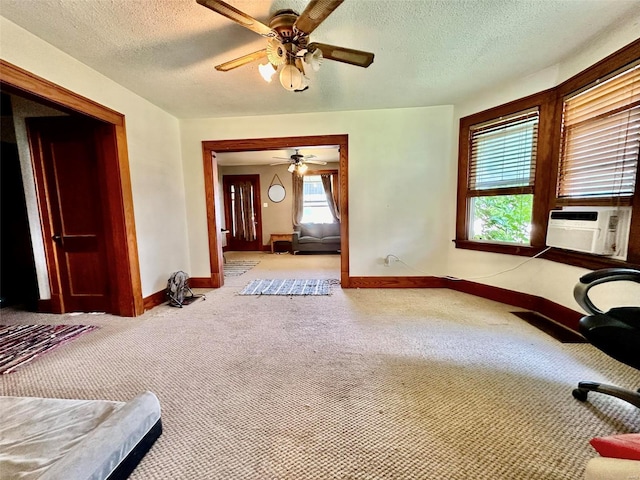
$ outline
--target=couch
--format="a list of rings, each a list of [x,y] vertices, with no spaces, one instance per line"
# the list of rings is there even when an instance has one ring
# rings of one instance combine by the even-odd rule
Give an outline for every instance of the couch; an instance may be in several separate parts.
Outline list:
[[[340,223],[326,224],[302,224],[295,228],[292,237],[292,250],[294,255],[299,252],[338,252],[341,250]]]

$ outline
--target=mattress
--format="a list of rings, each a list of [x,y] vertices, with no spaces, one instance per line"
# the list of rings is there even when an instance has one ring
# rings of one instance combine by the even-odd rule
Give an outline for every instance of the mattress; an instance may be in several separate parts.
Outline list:
[[[128,402],[118,402],[98,400],[75,400],[21,397],[0,397],[0,475],[1,479],[40,480],[69,479],[80,480],[113,480],[127,477],[162,432],[159,400],[152,392],[144,392]]]

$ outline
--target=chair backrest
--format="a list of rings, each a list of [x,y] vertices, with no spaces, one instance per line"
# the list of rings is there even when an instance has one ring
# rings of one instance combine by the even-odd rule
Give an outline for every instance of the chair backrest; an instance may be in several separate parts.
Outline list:
[[[601,314],[605,312],[596,307],[589,297],[588,293],[591,288],[600,284],[613,281],[630,281],[640,283],[640,270],[628,268],[609,268],[594,271],[581,277],[578,284],[574,288],[574,297],[580,306],[586,311],[591,314]]]
[[[574,296],[577,302],[590,314],[582,318],[579,323],[580,331],[590,343],[611,357],[636,369],[640,369],[640,306],[633,306],[617,307],[604,312],[595,306],[589,297],[589,291],[592,287],[607,282],[624,280],[640,283],[640,270],[624,268],[612,268],[594,271],[581,277],[579,282],[574,289]]]

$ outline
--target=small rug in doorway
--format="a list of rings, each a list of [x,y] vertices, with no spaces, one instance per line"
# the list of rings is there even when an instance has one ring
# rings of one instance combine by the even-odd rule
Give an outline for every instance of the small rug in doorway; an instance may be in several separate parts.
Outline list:
[[[318,279],[258,279],[250,282],[239,294],[242,295],[272,295],[291,296],[296,295],[305,296],[312,295],[316,296],[323,295],[331,295],[330,285],[340,283],[336,280]]]
[[[0,325],[0,374],[7,374],[42,355],[83,334],[99,328],[95,326],[77,325]]]
[[[232,277],[239,276],[245,273],[251,269],[261,261],[245,260],[229,260],[224,263],[224,277]]]

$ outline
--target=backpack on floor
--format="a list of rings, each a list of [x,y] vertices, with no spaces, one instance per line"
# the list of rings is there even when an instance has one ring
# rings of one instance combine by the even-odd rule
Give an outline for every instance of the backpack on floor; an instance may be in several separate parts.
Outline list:
[[[171,275],[167,283],[166,293],[169,300],[169,305],[176,307],[182,308],[183,305],[188,304],[197,298],[201,297],[205,299],[207,298],[203,295],[195,295],[189,286],[189,276],[183,271],[177,271]]]

